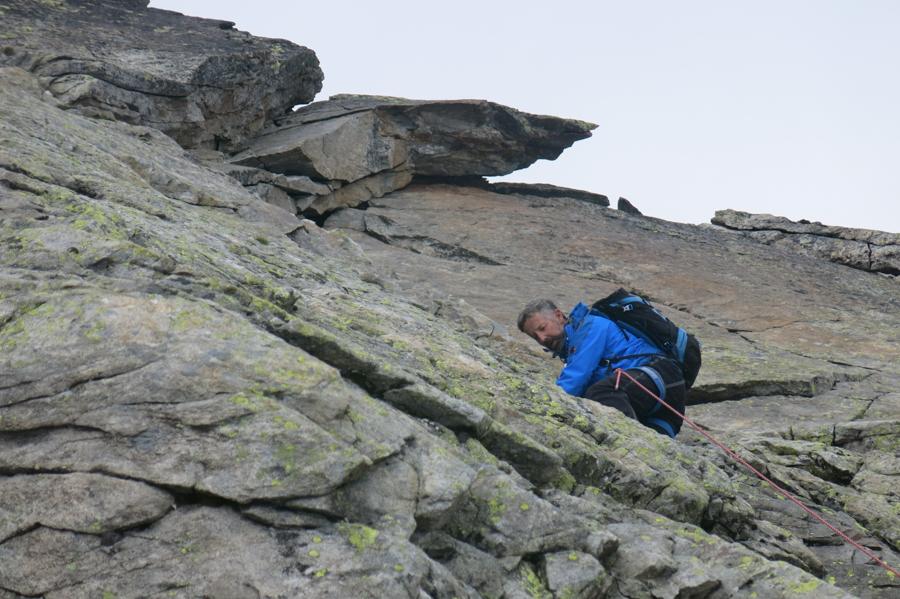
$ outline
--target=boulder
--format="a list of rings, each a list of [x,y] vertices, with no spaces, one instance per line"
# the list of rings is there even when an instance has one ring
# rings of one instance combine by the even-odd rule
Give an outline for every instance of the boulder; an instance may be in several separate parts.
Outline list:
[[[642,215],[642,212],[636,208],[633,204],[623,197],[620,197],[617,202],[617,209],[626,213],[638,216]]]
[[[149,8],[147,0],[72,0],[45,2],[11,0],[3,6],[4,30],[0,66],[16,66],[32,72],[60,105],[88,115],[151,126],[165,132],[185,147],[231,148],[298,104],[310,102],[321,88],[323,76],[315,52],[287,41],[257,38],[233,28],[232,22],[188,17],[176,12]]]
[[[299,109],[246,144],[244,149],[230,159],[234,163],[292,176],[303,175],[317,180],[356,184],[313,202],[308,209],[320,214],[342,207],[355,206],[370,198],[376,198],[407,185],[413,176],[460,177],[506,174],[529,165],[539,159],[554,159],[575,141],[588,137],[595,125],[579,121],[529,114],[483,100],[427,101],[369,96],[340,95]]]

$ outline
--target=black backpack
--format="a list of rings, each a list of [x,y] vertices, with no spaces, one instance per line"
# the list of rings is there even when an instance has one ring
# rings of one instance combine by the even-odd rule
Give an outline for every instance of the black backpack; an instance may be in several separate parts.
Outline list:
[[[603,316],[616,323],[627,337],[629,333],[645,339],[658,348],[662,354],[675,360],[680,364],[684,377],[685,384],[688,389],[693,385],[701,365],[701,345],[695,337],[673,323],[643,298],[621,288],[610,295],[594,303],[591,307],[591,313]],[[635,356],[619,356],[606,359],[611,362]]]

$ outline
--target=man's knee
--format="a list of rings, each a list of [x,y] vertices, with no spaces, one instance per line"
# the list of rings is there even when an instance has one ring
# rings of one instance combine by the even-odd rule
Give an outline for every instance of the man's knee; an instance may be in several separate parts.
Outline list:
[[[626,389],[637,414],[637,419],[645,425],[671,437],[676,436],[681,427],[686,391],[682,373],[678,364],[668,360],[655,360],[645,366],[629,370],[629,374],[635,378],[640,385],[633,384]]]
[[[607,377],[590,386],[585,393],[585,398],[618,410],[627,416],[633,419],[637,419],[637,415],[631,404],[629,396],[622,390],[615,389],[615,383],[611,378]]]

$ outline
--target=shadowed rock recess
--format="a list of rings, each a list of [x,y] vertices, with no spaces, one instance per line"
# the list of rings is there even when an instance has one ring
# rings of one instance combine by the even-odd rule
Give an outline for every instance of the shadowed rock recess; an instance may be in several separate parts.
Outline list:
[[[229,24],[146,8],[146,2],[4,1],[0,6],[0,306],[0,598],[163,597],[657,598],[896,597],[900,582],[841,542],[835,534],[749,476],[696,433],[686,431],[674,442],[605,408],[568,396],[554,386],[556,365],[513,329],[523,301],[543,294],[566,304],[627,286],[643,293],[704,342],[704,362],[688,414],[894,567],[900,566],[900,296],[896,279],[817,259],[718,229],[673,223],[610,209],[601,195],[544,186],[484,184],[481,178],[555,156],[594,127],[579,121],[531,115],[484,101],[419,101],[346,95],[287,114],[293,103],[311,101],[322,77],[311,50],[234,31]]]

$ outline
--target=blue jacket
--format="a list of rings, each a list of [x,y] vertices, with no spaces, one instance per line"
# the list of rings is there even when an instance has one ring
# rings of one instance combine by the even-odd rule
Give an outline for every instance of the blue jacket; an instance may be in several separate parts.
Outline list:
[[[559,356],[566,363],[557,380],[557,384],[571,395],[582,396],[591,385],[609,375],[617,368],[628,369],[646,364],[653,359],[653,355],[624,359],[611,364],[602,361],[611,358],[640,354],[664,355],[656,347],[644,339],[632,334],[625,335],[618,325],[603,316],[591,314],[588,307],[580,302],[571,311],[565,329],[565,344]]]

